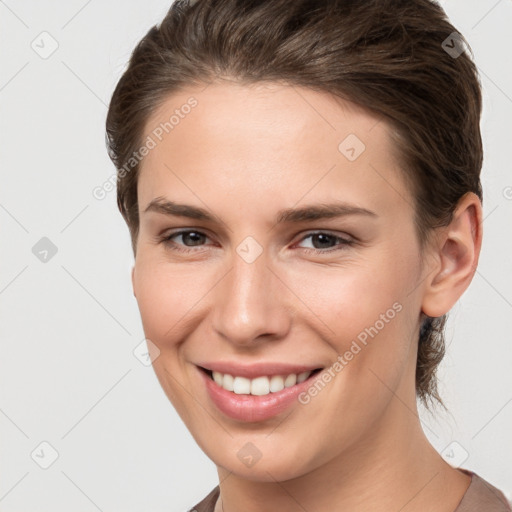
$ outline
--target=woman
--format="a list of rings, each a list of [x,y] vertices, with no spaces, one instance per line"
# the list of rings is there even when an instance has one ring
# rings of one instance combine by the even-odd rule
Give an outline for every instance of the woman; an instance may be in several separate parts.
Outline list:
[[[443,404],[436,387],[436,369],[444,354],[443,328],[445,316],[471,282],[478,262],[482,236],[481,184],[482,146],[480,133],[481,95],[476,69],[464,42],[438,5],[426,0],[377,0],[364,2],[325,0],[201,0],[175,2],[160,26],[152,28],[137,47],[112,97],[107,119],[108,151],[118,170],[118,204],[130,230],[135,259],[132,282],[155,371],[164,390],[199,446],[217,466],[220,484],[192,510],[210,512],[366,510],[464,512],[471,510],[511,511],[502,493],[474,472],[449,466],[427,440],[418,418],[416,399]]]

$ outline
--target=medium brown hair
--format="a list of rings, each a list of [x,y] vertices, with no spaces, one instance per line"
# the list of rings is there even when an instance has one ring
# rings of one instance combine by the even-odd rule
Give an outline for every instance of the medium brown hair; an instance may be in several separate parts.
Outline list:
[[[437,3],[426,0],[176,0],[160,25],[153,26],[137,45],[111,99],[106,122],[107,152],[118,170],[117,199],[119,208],[128,225],[135,255],[139,225],[137,185],[140,163],[125,165],[141,146],[148,118],[173,93],[188,86],[208,83],[226,78],[242,83],[277,82],[306,87],[357,103],[388,123],[401,168],[415,198],[415,220],[420,241],[424,243],[432,229],[448,224],[459,200],[466,192],[474,192],[482,199],[480,180],[483,152],[480,132],[481,90],[476,66],[468,54],[471,49],[464,37],[458,33]],[[434,399],[444,406],[437,390],[436,370],[445,353],[444,328],[446,316],[424,319],[420,330],[416,374],[416,394],[426,406]]]

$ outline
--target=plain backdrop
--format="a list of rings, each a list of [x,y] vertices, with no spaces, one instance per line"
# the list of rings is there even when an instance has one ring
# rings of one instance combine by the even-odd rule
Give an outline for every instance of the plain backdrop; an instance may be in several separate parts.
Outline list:
[[[109,99],[136,43],[150,27],[163,18],[171,2],[164,0],[116,0],[24,1],[0,0],[0,290],[1,384],[0,407],[1,448],[0,512],[125,511],[186,511],[218,484],[215,466],[196,445],[160,387],[152,369],[137,359],[144,336],[129,277],[133,260],[127,228],[117,210],[114,191],[101,201],[94,198],[91,191],[113,175],[114,169],[105,151],[104,124]],[[511,497],[512,485],[512,320],[512,221],[512,69],[509,62],[512,45],[512,2],[508,0],[445,0],[442,4],[455,27],[469,39],[481,75],[484,103],[482,126],[485,154],[482,180],[484,188],[484,244],[480,265],[471,287],[450,315],[447,354],[440,371],[441,393],[451,413],[438,412],[434,417],[422,410],[421,419],[430,441],[449,462],[477,472]]]

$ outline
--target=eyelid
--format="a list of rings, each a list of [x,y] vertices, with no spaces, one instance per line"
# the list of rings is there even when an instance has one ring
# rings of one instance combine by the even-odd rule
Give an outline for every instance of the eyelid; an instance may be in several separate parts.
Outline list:
[[[171,239],[178,236],[193,232],[203,236],[212,241],[213,237],[209,235],[208,230],[203,228],[199,229],[195,228],[176,228],[176,230],[166,231],[162,232],[162,234],[156,236],[155,239],[158,242],[166,242],[170,243],[174,242]],[[195,246],[189,246],[192,248]],[[176,245],[181,245],[180,243]],[[182,247],[187,247],[186,245]]]
[[[356,242],[357,238],[344,232],[337,232],[332,230],[326,229],[319,229],[315,230],[309,230],[305,232],[301,233],[300,241],[307,237],[319,234],[323,234],[327,235],[347,241],[351,241]]]
[[[186,233],[193,232],[204,235],[211,239],[213,238],[211,234],[209,229],[202,227],[195,227],[182,226],[174,228],[169,228],[161,231],[157,236],[157,238],[168,238],[177,235]]]
[[[314,230],[308,230],[297,235],[293,238],[301,237],[297,239],[300,241],[309,236],[317,234],[325,234],[348,241],[358,241],[358,238],[345,232],[340,233],[327,229],[318,229]],[[214,238],[209,234],[209,230],[202,227],[201,228],[185,227],[181,227],[171,231],[164,230],[161,234],[157,235],[157,239],[166,239],[181,234],[192,232],[204,235],[212,240]]]
[[[337,243],[332,247],[319,249],[306,247],[300,247],[300,249],[307,253],[312,253],[316,255],[326,255],[332,253],[336,253],[343,250],[357,242],[356,238],[346,233],[338,233],[327,230],[318,229],[302,232],[297,242],[294,243],[292,247],[307,239],[316,235],[326,235],[334,238]],[[204,229],[186,228],[182,227],[157,237],[156,243],[162,243],[171,250],[188,254],[201,252],[206,245],[190,246],[174,242],[172,238],[193,232],[206,238],[212,240],[208,233],[208,230]]]
[[[328,254],[332,252],[336,252],[341,251],[347,248],[347,246],[351,246],[356,243],[356,239],[355,239],[349,235],[345,234],[334,233],[330,231],[326,230],[315,230],[303,234],[300,238],[294,245],[294,246],[299,244],[305,240],[312,237],[316,235],[326,235],[336,240],[336,244],[332,247],[321,249],[312,248],[308,247],[302,247],[300,248],[307,252],[312,252],[316,254]]]

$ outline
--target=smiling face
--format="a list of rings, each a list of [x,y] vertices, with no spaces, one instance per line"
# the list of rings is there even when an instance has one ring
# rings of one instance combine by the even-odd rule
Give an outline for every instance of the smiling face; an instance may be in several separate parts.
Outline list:
[[[140,224],[133,283],[146,337],[159,349],[153,367],[163,388],[198,444],[217,465],[252,480],[286,480],[303,475],[344,455],[367,452],[393,438],[391,426],[419,421],[414,417],[416,348],[423,291],[421,251],[414,224],[413,199],[394,160],[387,125],[354,105],[311,90],[274,84],[246,86],[224,83],[189,89],[172,95],[147,123],[147,131],[158,143],[143,160],[138,186]],[[200,367],[244,377],[286,375],[309,369],[325,368],[295,388],[291,376],[287,388],[265,395],[267,382],[260,378],[253,388],[264,396],[248,396],[247,380],[237,379],[238,393],[221,389]],[[177,110],[183,114],[160,142],[151,132]],[[198,104],[192,109],[180,109],[193,96]],[[275,390],[283,386],[274,378]]]

